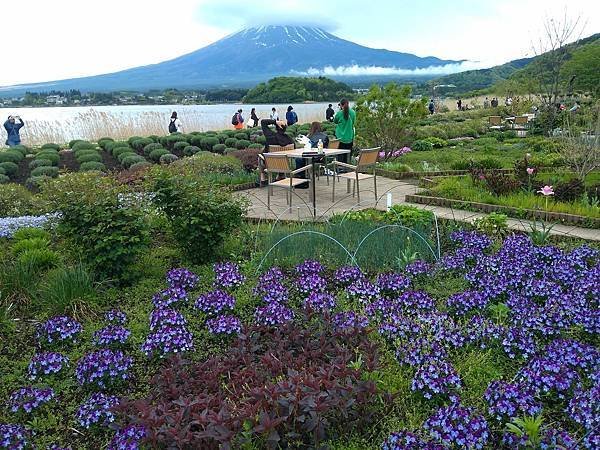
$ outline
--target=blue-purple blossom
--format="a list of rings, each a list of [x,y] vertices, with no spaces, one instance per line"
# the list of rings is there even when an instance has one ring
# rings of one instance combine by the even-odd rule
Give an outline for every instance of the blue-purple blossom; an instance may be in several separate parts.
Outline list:
[[[447,300],[447,305],[456,315],[463,315],[475,310],[485,308],[489,300],[480,292],[467,290],[467,291],[462,292],[451,295]]]
[[[433,443],[414,433],[402,430],[404,431],[391,433],[389,437],[384,441],[381,447],[381,450],[445,450],[445,448],[441,445]]]
[[[196,300],[195,307],[207,314],[212,315],[217,315],[227,310],[234,309],[236,299],[230,294],[222,290],[215,290],[203,294]]]
[[[437,342],[433,341],[431,338],[423,336],[419,336],[412,339],[408,339],[400,343],[396,351],[396,357],[401,364],[406,364],[414,367],[419,366],[425,363],[436,358],[443,359],[447,357],[447,353],[445,348]]]
[[[353,311],[346,311],[335,314],[332,319],[332,322],[335,327],[342,330],[352,328],[366,328],[369,322],[367,317],[356,313]]]
[[[127,356],[120,350],[104,349],[89,353],[81,358],[77,363],[76,374],[77,381],[82,385],[93,385],[102,388],[112,384],[129,378],[129,371],[132,365],[133,361],[132,357]]]
[[[177,288],[181,289],[185,291],[193,290],[197,285],[199,281],[199,277],[195,274],[189,270],[185,268],[175,268],[166,273],[166,281],[170,288]]]
[[[295,269],[296,274],[301,277],[311,275],[317,275],[324,271],[323,265],[317,261],[313,260],[307,260],[302,263],[296,266]]]
[[[380,274],[377,278],[376,284],[382,293],[389,295],[396,295],[403,291],[409,287],[411,282],[409,278],[404,275],[396,273],[383,273],[385,274]]]
[[[117,309],[111,309],[105,313],[105,318],[106,322],[111,323],[109,324],[123,325],[127,322],[127,317],[125,313]]]
[[[417,260],[405,266],[404,270],[409,276],[415,277],[429,273],[432,269],[432,265],[422,260]]]
[[[85,428],[89,428],[93,425],[107,426],[115,421],[115,416],[111,410],[120,403],[119,398],[115,396],[107,395],[100,392],[91,395],[79,408],[76,414],[76,417],[80,425]]]
[[[333,279],[334,283],[338,286],[344,287],[360,279],[364,278],[364,275],[358,266],[343,266],[338,269],[334,272]]]
[[[210,333],[215,334],[237,334],[241,332],[241,321],[237,317],[229,315],[223,315],[207,320],[206,325]]]
[[[292,310],[281,304],[274,302],[262,307],[258,307],[255,312],[255,320],[258,325],[271,326],[279,325],[293,320],[294,314]]]
[[[150,315],[150,330],[152,331],[158,328],[163,326],[184,327],[187,325],[187,321],[183,315],[178,311],[174,309],[170,308],[159,308],[153,310]]]
[[[15,424],[0,424],[0,448],[3,448],[11,450],[20,450],[25,449],[28,444],[27,438],[28,438],[30,433],[23,426]]]
[[[168,307],[179,302],[186,302],[188,298],[187,291],[180,287],[170,287],[152,296],[152,302],[156,308],[163,308]]]
[[[314,292],[324,292],[327,288],[327,282],[324,278],[319,275],[315,274],[310,274],[299,277],[296,281],[296,287],[300,293],[307,295]]]
[[[108,446],[107,450],[138,450],[142,447],[140,445],[142,440],[146,437],[147,433],[144,427],[140,425],[129,425],[118,430],[110,442]]]
[[[376,300],[380,297],[380,288],[369,281],[365,279],[360,279],[349,285],[346,289],[346,292],[349,298],[353,300],[357,301],[363,304],[367,304],[372,302]]]
[[[553,393],[557,395],[559,399],[564,399],[570,392],[578,387],[580,383],[580,378],[577,372],[559,360],[551,360],[547,358],[536,358],[521,369],[517,375],[519,380],[541,395],[546,394]]]
[[[331,311],[336,306],[336,302],[334,296],[328,293],[320,292],[312,292],[304,301],[304,308],[314,311],[319,312]]]
[[[215,274],[214,287],[224,289],[234,288],[242,285],[246,278],[240,271],[240,267],[236,264],[231,262],[225,262],[223,263],[217,263],[213,266]]]
[[[82,326],[78,322],[71,318],[66,316],[56,316],[43,323],[38,329],[36,335],[41,344],[51,344],[69,341],[74,341],[76,336],[82,331]]]
[[[488,441],[489,434],[488,425],[484,418],[476,413],[474,409],[468,408],[454,404],[447,407],[443,407],[426,420],[424,427],[429,433],[433,440],[449,448],[466,449],[483,449]]]
[[[451,399],[456,398],[456,394],[462,386],[461,380],[458,374],[452,365],[445,361],[437,359],[430,359],[420,366],[414,376],[411,385],[411,390],[421,392],[426,399],[430,399],[435,396],[448,395]]]
[[[520,357],[527,359],[534,355],[536,351],[536,344],[531,334],[518,327],[513,327],[506,330],[502,343],[504,349],[509,358],[513,359]]]
[[[502,381],[492,381],[484,394],[484,398],[489,405],[488,412],[492,416],[498,421],[502,423],[509,422],[511,418],[527,416],[534,416],[541,412],[541,405],[534,398],[534,393],[532,389],[526,386]]]
[[[433,298],[432,298],[426,293],[422,291],[408,291],[401,294],[397,299],[398,304],[406,311],[432,311],[435,307],[435,303]]]
[[[264,273],[259,277],[258,284],[269,284],[273,282],[283,282],[285,276],[282,270],[278,267],[273,267]]]
[[[30,362],[28,368],[28,373],[30,378],[33,379],[47,375],[54,374],[60,372],[63,368],[69,364],[69,359],[65,356],[59,353],[53,352],[42,352],[35,355]]]
[[[253,290],[253,294],[258,297],[262,298],[265,303],[285,303],[288,301],[289,295],[288,289],[281,282],[277,281],[270,280],[259,283]]]
[[[43,404],[48,402],[56,396],[52,388],[45,388],[45,389],[28,386],[29,387],[24,387],[12,393],[9,399],[8,405],[12,412],[18,412],[22,410],[24,412],[29,413]]]
[[[103,347],[108,347],[112,346],[125,344],[131,334],[131,332],[120,325],[110,325],[95,332],[93,336],[93,343],[98,346]]]
[[[180,353],[193,350],[193,336],[185,327],[179,326],[161,325],[148,335],[141,347],[142,352],[147,356],[151,356],[157,354],[162,357],[169,354]]]
[[[567,411],[571,418],[587,430],[590,431],[600,427],[600,384],[597,384],[588,390],[582,390],[576,393],[569,403]]]

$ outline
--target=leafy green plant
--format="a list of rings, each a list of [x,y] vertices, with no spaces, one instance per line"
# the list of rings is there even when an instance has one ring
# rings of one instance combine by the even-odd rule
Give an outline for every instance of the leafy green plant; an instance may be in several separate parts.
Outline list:
[[[135,154],[130,147],[126,147],[120,146],[121,147],[116,147],[112,150],[112,154],[115,158],[119,159],[119,157],[123,154]],[[153,145],[155,144],[151,144],[149,145]]]
[[[30,239],[41,239],[45,240],[49,242],[50,240],[50,234],[48,231],[38,228],[24,227],[14,232],[13,237],[13,241],[18,241]]]
[[[10,179],[7,175],[3,174],[0,173],[0,184],[10,183]]]
[[[70,267],[62,267],[51,270],[44,276],[39,290],[36,296],[36,303],[46,312],[51,315],[67,314],[76,316],[86,313],[94,303],[96,296],[92,277],[81,264]]]
[[[431,137],[426,138],[422,141],[428,142],[432,144],[433,148],[442,148],[447,146],[448,144],[449,143],[445,140],[438,137],[433,136]]]
[[[53,165],[58,165],[60,161],[60,156],[57,152],[48,150],[47,150],[40,152],[35,155],[35,159],[38,160],[43,159],[52,161]]]
[[[186,141],[181,141],[177,142],[174,142],[176,143],[172,146],[172,150],[178,152],[185,151],[183,150],[191,144]]]
[[[183,150],[183,154],[186,156],[192,156],[196,154],[202,150],[198,147],[193,145],[186,145]]]
[[[424,225],[428,225],[432,223],[434,219],[434,214],[430,211],[407,205],[394,205],[384,215],[384,220],[392,223],[396,223],[411,228],[421,227]]]
[[[53,178],[58,176],[59,169],[56,167],[39,167],[31,171],[31,176],[34,177],[41,176],[45,176]]]
[[[30,161],[28,165],[30,169],[34,169],[38,167],[46,167],[53,166],[53,162],[51,160],[47,159],[35,159],[31,161]]]
[[[150,160],[151,160],[157,163],[159,162],[161,157],[170,153],[168,150],[164,149],[156,149],[151,152],[149,156]]]
[[[551,231],[554,225],[545,225],[547,224],[541,221],[539,226],[537,221],[533,221],[530,226],[530,236],[532,241],[535,245],[542,246],[547,244],[549,240]]]
[[[251,143],[247,140],[238,140],[236,143],[236,148],[241,150],[242,149],[247,149]]]
[[[80,171],[97,171],[104,172],[106,171],[106,167],[102,162],[90,161],[89,162],[85,162],[80,165]]]
[[[212,151],[216,153],[223,154],[226,148],[225,144],[217,144],[213,146]]]
[[[0,162],[0,168],[2,168],[6,175],[10,177],[17,173],[18,169],[18,165],[13,162],[8,161],[4,162]]]
[[[18,255],[26,251],[34,249],[48,248],[50,243],[48,239],[44,237],[33,237],[31,238],[16,240],[12,247],[12,251],[14,255]]]
[[[527,416],[523,418],[513,418],[512,422],[506,424],[506,431],[510,433],[514,434],[520,438],[526,438],[526,445],[533,449],[538,449],[541,443],[542,435],[543,418],[541,414],[536,416]]]
[[[433,150],[434,147],[432,143],[426,140],[418,140],[413,143],[411,147],[413,151],[428,151]]]
[[[36,271],[43,270],[57,266],[60,261],[60,256],[55,252],[47,248],[32,248],[21,252],[17,259],[18,263],[22,265],[31,267]]]
[[[474,219],[473,224],[477,230],[486,234],[493,237],[501,237],[508,233],[507,215],[493,212],[482,217]]]
[[[143,147],[143,152],[145,156],[149,156],[152,152],[153,151],[159,149],[164,149],[164,148],[161,144],[157,143],[150,143]]]
[[[14,150],[7,150],[3,151],[0,151],[0,163],[8,162],[17,163],[24,159],[24,157],[22,153],[18,151]]]
[[[179,159],[176,155],[169,153],[167,153],[160,156],[159,161],[162,164],[170,164],[178,160]]]

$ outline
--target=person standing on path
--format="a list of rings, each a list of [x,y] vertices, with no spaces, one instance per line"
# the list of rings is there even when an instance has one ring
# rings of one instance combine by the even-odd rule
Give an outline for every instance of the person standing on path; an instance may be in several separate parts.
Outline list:
[[[333,122],[333,119],[335,115],[335,112],[333,108],[332,109],[332,104],[329,104],[327,109],[326,110],[326,121],[331,122]]]
[[[435,100],[431,99],[428,106],[429,111],[431,115],[433,115],[435,110],[435,106],[434,101]]]
[[[169,133],[174,133],[178,132],[182,133],[183,131],[183,127],[181,122],[178,118],[177,112],[173,111],[170,120],[168,128]]]
[[[251,109],[250,117],[253,122],[252,126],[253,128],[258,126],[259,119],[254,108]]]
[[[457,102],[457,110],[460,111],[462,110],[462,99],[459,98]]]
[[[239,109],[235,115],[232,121],[233,126],[234,125],[235,130],[240,130],[244,128],[244,119],[242,115],[243,110]]]
[[[298,118],[297,114],[293,111],[293,107],[291,105],[287,107],[286,117],[287,125],[289,126],[293,125],[298,122]]]
[[[273,107],[270,115],[270,119],[272,120],[279,121],[279,116],[277,112],[275,107]]]
[[[356,113],[354,110],[349,107],[349,103],[347,99],[344,99],[340,102],[341,110],[336,113],[333,121],[336,125],[335,135],[340,140],[339,149],[348,149],[352,152],[355,133]],[[339,155],[337,159],[341,162],[348,162],[348,155]]]
[[[11,147],[21,144],[20,134],[20,130],[24,125],[24,123],[20,116],[14,116],[10,115],[7,119],[8,120],[4,123],[4,127],[7,133],[7,138],[5,144]]]

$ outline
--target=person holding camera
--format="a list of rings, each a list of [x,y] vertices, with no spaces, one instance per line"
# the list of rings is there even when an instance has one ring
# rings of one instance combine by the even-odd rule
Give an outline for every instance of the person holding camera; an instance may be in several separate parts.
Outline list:
[[[20,144],[21,142],[19,131],[24,125],[24,123],[20,116],[13,116],[8,116],[8,120],[4,123],[4,127],[7,133],[7,141],[4,143],[10,147],[12,147]]]

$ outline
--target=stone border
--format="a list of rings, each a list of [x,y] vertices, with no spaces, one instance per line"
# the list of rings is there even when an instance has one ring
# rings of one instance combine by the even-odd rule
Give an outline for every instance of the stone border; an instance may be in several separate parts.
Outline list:
[[[255,182],[249,182],[247,183],[240,184],[234,185],[228,185],[231,187],[231,191],[234,192],[245,190],[248,190],[257,187]]]
[[[580,226],[587,228],[600,228],[600,219],[593,218],[577,215],[555,212],[549,212],[505,206],[451,199],[414,194],[408,194],[404,197],[406,202],[427,205],[469,210],[488,213],[493,212],[505,213],[510,217],[537,220],[551,221]]]
[[[442,176],[457,176],[470,174],[468,170],[454,170],[440,171],[418,172],[400,172],[377,168],[376,171],[377,175],[396,180],[411,178],[433,177]],[[490,169],[489,171],[508,174],[513,173],[514,169]]]

